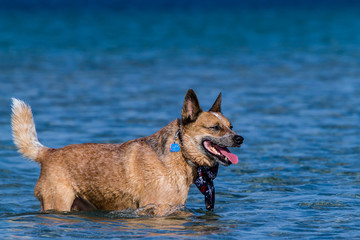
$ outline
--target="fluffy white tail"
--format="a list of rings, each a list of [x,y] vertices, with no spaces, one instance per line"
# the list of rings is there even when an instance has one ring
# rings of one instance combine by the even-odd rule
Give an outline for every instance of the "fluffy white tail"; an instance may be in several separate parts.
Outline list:
[[[12,122],[13,140],[19,151],[24,157],[28,158],[37,162],[40,162],[39,157],[40,152],[45,148],[38,140],[34,122],[32,112],[30,106],[20,100],[12,98]]]

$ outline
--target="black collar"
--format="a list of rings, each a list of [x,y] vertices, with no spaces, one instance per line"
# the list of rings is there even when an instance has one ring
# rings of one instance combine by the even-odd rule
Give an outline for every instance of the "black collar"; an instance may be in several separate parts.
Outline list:
[[[179,127],[176,133],[175,132],[174,141],[176,141],[177,136],[179,139],[180,144],[183,145],[182,132],[181,133],[182,121],[179,119],[177,119],[178,125]]]

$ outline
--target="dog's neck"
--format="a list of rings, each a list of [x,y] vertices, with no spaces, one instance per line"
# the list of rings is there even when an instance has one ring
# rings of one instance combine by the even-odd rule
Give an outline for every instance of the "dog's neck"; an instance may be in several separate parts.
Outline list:
[[[196,165],[185,157],[182,150],[184,146],[183,137],[183,125],[181,119],[176,119],[163,128],[157,132],[149,136],[144,138],[146,141],[158,155],[167,166],[171,161],[173,168],[171,171],[177,171],[185,173],[189,176],[193,176],[195,177],[197,169]],[[179,144],[179,150],[174,152],[170,151],[171,145],[175,143]]]
[[[179,140],[180,146],[180,150],[181,152],[181,146],[182,148],[183,146],[183,142],[182,135],[183,135],[182,131],[183,127],[182,129],[182,123],[181,119],[177,119],[176,122],[177,120],[178,129],[176,133],[175,132],[174,140],[174,144],[178,138]],[[183,155],[183,157],[186,161],[189,166],[193,168],[198,168],[198,166],[189,159],[187,158]]]

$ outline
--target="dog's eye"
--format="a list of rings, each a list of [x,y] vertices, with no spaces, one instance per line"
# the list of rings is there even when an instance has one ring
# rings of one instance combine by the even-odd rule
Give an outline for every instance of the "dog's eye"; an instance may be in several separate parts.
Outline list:
[[[216,126],[209,127],[214,130],[219,131],[221,130],[221,127],[218,125],[214,125]]]
[[[233,129],[233,125],[231,125],[229,127],[231,131]]]

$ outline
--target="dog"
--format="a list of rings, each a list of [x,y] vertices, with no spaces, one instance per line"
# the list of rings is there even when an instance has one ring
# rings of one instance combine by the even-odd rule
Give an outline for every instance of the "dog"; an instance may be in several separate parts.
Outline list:
[[[227,147],[240,147],[245,139],[233,131],[231,123],[221,112],[221,92],[208,112],[202,110],[195,92],[190,88],[185,97],[181,114],[181,119],[176,119],[157,132],[149,136],[132,140],[121,144],[108,144],[94,143],[74,144],[57,149],[45,147],[38,140],[32,113],[30,106],[18,99],[12,98],[12,128],[14,142],[20,152],[24,157],[33,160],[41,165],[41,172],[35,187],[34,194],[41,203],[41,211],[58,211],[63,212],[87,210],[118,210],[143,208],[147,206],[159,206],[156,215],[164,215],[168,207],[175,206],[184,206],[190,187],[199,176],[199,168],[211,168],[220,164],[226,166],[238,163],[238,157],[230,152]]]

